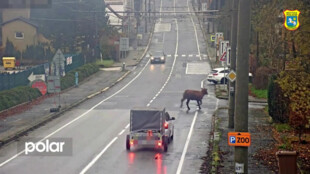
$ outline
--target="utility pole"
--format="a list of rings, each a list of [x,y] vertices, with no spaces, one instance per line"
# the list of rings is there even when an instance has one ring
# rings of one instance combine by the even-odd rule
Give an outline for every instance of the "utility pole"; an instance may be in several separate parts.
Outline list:
[[[237,33],[238,15],[238,8],[239,0],[233,0],[232,7],[232,11],[231,18],[232,16],[231,29],[231,41],[230,39],[231,47],[231,56],[230,69],[236,72],[236,55],[237,37]],[[229,120],[228,127],[230,128],[234,128],[234,120],[235,102],[235,82],[230,82],[229,80],[229,87],[230,87],[229,91],[229,111],[228,109]],[[231,88],[232,90],[231,92],[230,90]]]
[[[235,122],[235,132],[248,132],[248,93],[249,71],[249,52],[250,30],[251,0],[239,0],[238,22],[237,47],[237,59],[236,63],[237,67],[236,74],[237,75],[236,80],[236,93]],[[234,155],[235,159],[235,166],[243,166],[245,174],[249,173],[248,172],[248,147],[235,146],[235,151]]]

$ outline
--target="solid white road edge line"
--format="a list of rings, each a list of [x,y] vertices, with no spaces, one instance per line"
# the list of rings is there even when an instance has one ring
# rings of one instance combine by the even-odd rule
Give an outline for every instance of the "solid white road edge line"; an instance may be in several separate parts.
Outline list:
[[[125,129],[123,129],[118,135],[120,136],[121,135],[125,132]]]
[[[83,169],[80,173],[81,174],[83,174],[88,171],[90,167],[91,168],[95,163],[102,155],[118,138],[119,137],[115,137],[100,153]]]
[[[129,124],[127,124],[125,128],[126,129],[131,125]]]
[[[176,174],[180,174],[182,169],[186,153],[187,153],[188,146],[190,141],[193,130],[196,120],[198,114],[198,110],[197,112],[196,110],[195,115],[192,122],[190,130],[188,134],[184,148],[182,154],[177,170]]]

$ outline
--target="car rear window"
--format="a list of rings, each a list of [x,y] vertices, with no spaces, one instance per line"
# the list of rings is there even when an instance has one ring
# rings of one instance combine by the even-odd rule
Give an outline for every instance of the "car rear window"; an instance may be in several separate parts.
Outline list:
[[[229,73],[229,70],[223,70],[219,73]]]

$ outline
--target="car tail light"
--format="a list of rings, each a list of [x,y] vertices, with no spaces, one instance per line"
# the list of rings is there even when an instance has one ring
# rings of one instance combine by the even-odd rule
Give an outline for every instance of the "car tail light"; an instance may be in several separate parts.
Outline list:
[[[134,140],[131,140],[130,143],[131,146],[134,145]]]
[[[162,146],[162,142],[160,141],[158,141],[158,146]]]
[[[168,129],[168,123],[166,121],[164,124],[164,128],[167,129]]]
[[[148,130],[148,136],[153,136],[152,131],[153,130]]]
[[[215,73],[212,75],[216,76],[219,74]]]

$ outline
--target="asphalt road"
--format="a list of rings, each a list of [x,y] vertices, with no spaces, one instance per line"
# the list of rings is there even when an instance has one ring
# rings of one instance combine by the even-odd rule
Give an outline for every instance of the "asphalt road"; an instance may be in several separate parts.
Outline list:
[[[0,173],[81,173],[177,173],[198,173],[202,162],[201,157],[205,155],[208,145],[209,133],[211,129],[211,118],[214,111],[222,103],[215,98],[213,85],[202,82],[206,77],[206,72],[210,72],[210,66],[204,53],[205,44],[197,22],[194,16],[186,15],[182,18],[163,18],[158,20],[149,51],[163,50],[168,56],[165,64],[150,64],[148,57],[144,58],[138,66],[133,68],[133,72],[124,80],[106,92],[93,98],[66,113],[61,117],[32,132],[26,137],[21,138],[21,141],[37,138],[69,138],[72,142],[72,154],[67,156],[28,156],[21,152],[17,151],[18,142],[12,143],[0,150]],[[140,106],[163,107],[175,118],[175,133],[173,142],[169,145],[167,154],[160,149],[144,148],[137,148],[127,153],[125,146],[125,141],[129,123],[129,109]],[[187,112],[185,101],[183,108],[179,108],[182,94],[185,89],[199,89],[203,86],[208,89],[209,95],[204,97],[201,111],[197,110],[196,102],[190,102],[191,111]],[[158,7],[169,7],[177,6],[178,11],[187,11],[188,2],[184,0],[172,1],[174,0],[157,2]],[[174,10],[169,8],[164,10]]]

